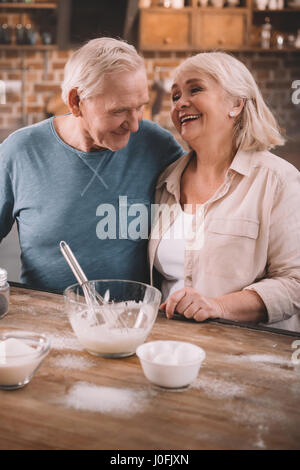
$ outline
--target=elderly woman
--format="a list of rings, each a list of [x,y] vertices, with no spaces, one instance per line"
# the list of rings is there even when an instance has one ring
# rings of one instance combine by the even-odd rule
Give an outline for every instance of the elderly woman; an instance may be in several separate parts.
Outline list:
[[[153,266],[161,276],[164,303],[160,306],[171,318],[175,311],[186,317],[201,321],[211,318],[220,318],[242,322],[265,322],[277,327],[300,331],[300,176],[296,168],[282,159],[269,152],[271,148],[284,143],[275,119],[266,105],[251,73],[240,61],[225,53],[213,52],[199,54],[186,60],[176,69],[172,93],[172,120],[177,130],[192,150],[165,170],[160,177],[156,189],[156,202],[159,206],[149,245],[150,271],[153,279]]]

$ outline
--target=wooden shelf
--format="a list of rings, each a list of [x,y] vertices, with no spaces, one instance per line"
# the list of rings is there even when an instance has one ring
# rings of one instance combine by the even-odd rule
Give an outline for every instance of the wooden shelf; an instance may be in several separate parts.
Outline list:
[[[255,9],[254,8],[253,13],[267,14],[265,15],[276,13],[291,13],[300,12],[300,7],[296,7],[298,8],[288,8],[272,10],[267,9],[263,10]]]
[[[188,11],[192,11],[193,9],[194,8],[190,6],[186,6],[182,8],[168,8],[156,6],[152,6],[154,7],[140,8],[139,7],[139,11],[143,11],[160,12],[164,11],[167,12],[177,12]]]
[[[4,10],[9,10],[9,14],[17,13],[18,14],[24,15],[26,10],[28,14],[32,13],[32,15],[40,10],[44,11],[43,15],[47,14],[45,10],[50,10],[54,11],[58,8],[58,4],[54,2],[36,3],[24,3],[26,2],[18,3],[11,3],[5,2],[0,4],[0,13]],[[12,44],[0,44],[0,50],[8,50],[31,51],[44,51],[55,50],[58,46],[54,44],[46,45],[42,44],[32,45],[29,44],[25,45],[19,45],[14,43]],[[20,19],[20,23],[24,23]]]
[[[16,45],[12,44],[14,45],[0,45],[0,50],[10,50],[29,51],[47,51],[56,50],[57,48],[58,47],[54,44],[55,45],[37,45],[33,46],[29,45]]]
[[[218,8],[210,6],[206,6],[208,7],[198,7],[196,10],[200,12],[204,12],[206,13],[210,12],[215,13],[242,13],[248,13],[249,11],[249,9],[245,7],[228,7]]]
[[[201,7],[202,6],[197,7],[187,6],[185,7],[176,9],[176,8],[153,7],[143,8],[139,8],[140,11],[149,11],[157,13],[158,12],[173,12],[177,13],[176,12],[180,13],[181,12],[201,11],[210,12],[208,11],[215,12],[228,12],[226,13],[233,12],[241,12],[249,11],[249,9],[245,7],[227,7],[219,8],[211,6]]]
[[[5,2],[7,3],[0,3],[0,9],[4,8],[9,9],[57,9],[57,4],[55,3],[24,3],[26,2],[20,3],[11,3]]]
[[[249,52],[270,53],[279,53],[294,52],[298,52],[300,55],[300,50],[299,48],[285,47],[281,49],[276,48],[272,47],[268,49],[264,49],[258,46],[247,46],[243,47],[237,48],[232,48],[228,47],[225,52]],[[203,49],[203,51],[208,51],[208,49]],[[212,52],[216,50],[214,49],[210,49]],[[201,52],[201,50],[198,51]]]
[[[284,52],[282,53],[289,52],[296,52],[300,53],[300,49],[299,48],[291,47],[285,47],[281,49],[273,47],[271,47],[268,49],[261,48],[260,46],[252,46],[246,47],[248,46],[245,47],[240,49],[242,53],[243,52],[252,52],[269,53],[267,52],[277,53]]]
[[[285,47],[280,49],[273,47],[268,49],[264,49],[259,46],[247,46],[231,47],[229,46],[224,49],[220,49],[221,50],[227,52],[248,52],[271,53],[269,52],[275,53],[298,52],[300,55],[300,48],[290,47],[291,48]],[[209,52],[209,51],[214,52],[219,48],[195,48],[191,46],[191,47],[183,49],[177,51],[184,51],[188,53]],[[149,46],[142,49],[146,52],[161,52],[154,48]],[[169,49],[164,49],[165,52],[171,52],[174,50],[170,47]]]
[[[250,9],[244,6],[231,7],[227,6],[221,8],[215,7],[209,5],[204,7],[202,6],[197,7],[195,8],[199,11],[209,11],[218,12],[227,11],[225,12],[247,11]]]

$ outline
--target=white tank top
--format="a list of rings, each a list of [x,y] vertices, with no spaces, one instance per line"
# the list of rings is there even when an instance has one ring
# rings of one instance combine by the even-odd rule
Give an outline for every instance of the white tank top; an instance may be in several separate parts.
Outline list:
[[[193,220],[194,214],[185,212],[181,209],[174,222],[164,234],[158,246],[154,262],[155,267],[164,277],[161,288],[163,301],[167,299],[172,293],[184,287],[184,262],[186,239],[188,239],[188,235]]]

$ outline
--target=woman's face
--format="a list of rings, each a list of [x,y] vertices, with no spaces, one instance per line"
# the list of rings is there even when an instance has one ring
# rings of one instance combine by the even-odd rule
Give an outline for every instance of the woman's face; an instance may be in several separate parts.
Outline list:
[[[233,108],[233,102],[221,86],[211,77],[207,75],[192,71],[181,71],[176,75],[171,94],[172,98],[172,105],[171,114],[172,120],[177,130],[185,141],[193,148],[197,143],[209,139],[219,140],[222,142],[232,140],[234,119],[230,118],[229,113]]]

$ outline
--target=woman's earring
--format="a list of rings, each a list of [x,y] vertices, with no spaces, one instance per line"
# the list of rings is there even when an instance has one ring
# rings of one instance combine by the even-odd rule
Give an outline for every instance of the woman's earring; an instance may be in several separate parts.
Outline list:
[[[235,116],[235,112],[234,111],[230,111],[229,114],[230,117],[234,117]]]

